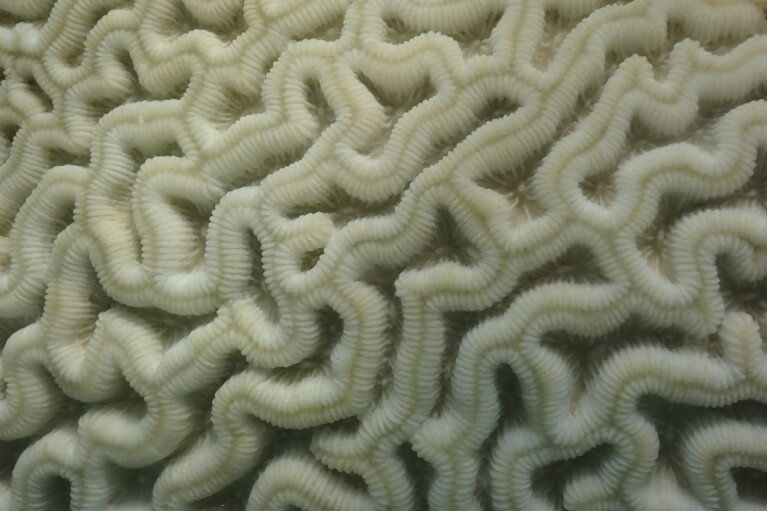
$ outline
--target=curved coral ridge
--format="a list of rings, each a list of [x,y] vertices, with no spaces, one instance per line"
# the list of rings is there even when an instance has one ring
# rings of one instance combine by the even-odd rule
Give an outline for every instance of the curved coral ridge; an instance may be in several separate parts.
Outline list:
[[[758,1],[637,0],[606,5],[596,0],[526,1],[164,0],[3,0],[0,34],[2,163],[0,174],[0,509],[220,509],[391,509],[748,510],[767,505],[767,184],[767,20]]]

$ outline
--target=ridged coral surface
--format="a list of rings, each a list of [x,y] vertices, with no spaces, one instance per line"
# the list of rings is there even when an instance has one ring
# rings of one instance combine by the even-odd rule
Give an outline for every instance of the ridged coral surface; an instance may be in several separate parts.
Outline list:
[[[446,510],[757,510],[767,507],[767,4],[758,1],[438,0],[1,0],[0,5],[0,380],[0,510]]]

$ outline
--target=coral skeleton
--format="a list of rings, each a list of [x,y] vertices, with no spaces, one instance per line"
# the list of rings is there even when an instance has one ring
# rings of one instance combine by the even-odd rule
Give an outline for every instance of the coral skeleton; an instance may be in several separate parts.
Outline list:
[[[754,511],[767,508],[767,5],[758,0],[0,0],[0,511],[364,510]]]

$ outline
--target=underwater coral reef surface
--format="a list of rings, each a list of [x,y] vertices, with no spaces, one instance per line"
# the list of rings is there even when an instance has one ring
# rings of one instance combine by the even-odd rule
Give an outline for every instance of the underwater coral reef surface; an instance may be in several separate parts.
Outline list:
[[[0,511],[301,510],[543,510],[744,511],[767,508],[767,4],[760,0],[134,0],[0,0]]]

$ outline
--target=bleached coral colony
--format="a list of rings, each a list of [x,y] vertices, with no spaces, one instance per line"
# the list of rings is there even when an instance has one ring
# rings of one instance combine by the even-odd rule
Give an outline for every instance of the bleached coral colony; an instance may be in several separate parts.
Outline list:
[[[767,5],[756,0],[559,0],[3,0],[0,4],[0,133],[0,510],[288,509],[321,510],[753,510],[767,507]]]

